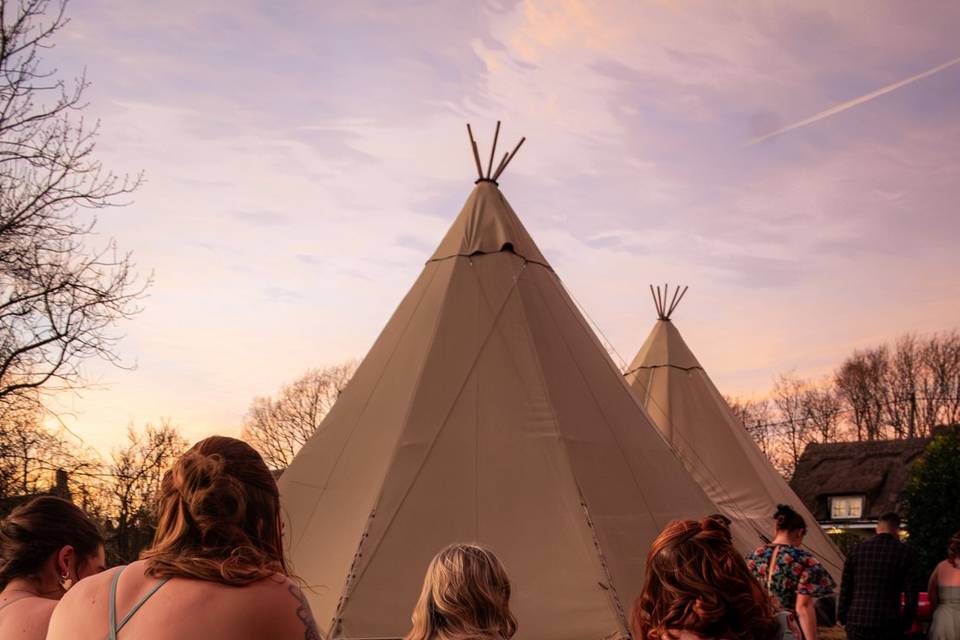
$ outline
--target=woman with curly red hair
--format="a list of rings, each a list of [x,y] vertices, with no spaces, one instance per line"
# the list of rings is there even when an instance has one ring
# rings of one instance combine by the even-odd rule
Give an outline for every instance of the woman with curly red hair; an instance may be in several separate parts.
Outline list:
[[[82,580],[67,593],[53,613],[47,640],[95,640],[133,638],[140,640],[170,640],[188,638],[215,640],[315,640],[321,639],[302,591],[290,576],[282,551],[279,491],[261,456],[250,445],[233,438],[214,436],[199,442],[180,458],[164,476],[158,498],[158,524],[153,543],[137,562]]]
[[[698,522],[678,520],[670,523],[653,543],[648,555],[644,589],[634,606],[632,619],[635,640],[771,640],[799,638],[799,633],[788,613],[776,613],[772,600],[748,570],[744,561],[733,546],[730,531],[722,520],[710,516]]]

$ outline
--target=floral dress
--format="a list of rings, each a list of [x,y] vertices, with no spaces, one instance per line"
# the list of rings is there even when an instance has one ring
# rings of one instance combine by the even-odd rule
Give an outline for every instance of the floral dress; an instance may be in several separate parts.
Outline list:
[[[747,556],[748,567],[764,588],[769,584],[769,592],[779,600],[780,605],[787,610],[795,610],[798,593],[817,598],[833,593],[836,587],[834,580],[815,557],[806,551],[790,545],[771,545],[761,546]],[[773,570],[772,579],[768,577],[770,560],[777,548],[776,565]]]

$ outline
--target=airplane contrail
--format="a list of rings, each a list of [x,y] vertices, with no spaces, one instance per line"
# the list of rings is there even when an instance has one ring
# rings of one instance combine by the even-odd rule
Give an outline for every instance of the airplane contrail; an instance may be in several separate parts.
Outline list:
[[[795,129],[800,128],[864,103],[875,98],[922,79],[928,77],[959,63],[959,57],[938,66],[913,76],[886,86],[867,94],[832,107],[805,119],[772,132],[750,139],[746,146],[754,145]]]

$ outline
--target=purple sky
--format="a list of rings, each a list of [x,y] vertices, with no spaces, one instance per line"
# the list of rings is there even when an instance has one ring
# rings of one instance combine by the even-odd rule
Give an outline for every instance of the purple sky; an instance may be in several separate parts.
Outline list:
[[[824,376],[850,351],[911,331],[926,333],[960,325],[960,64],[757,145],[748,141],[960,57],[960,4],[953,2],[742,3],[426,2],[418,3],[78,0],[68,8],[72,21],[48,57],[66,75],[88,68],[90,115],[102,119],[100,158],[117,171],[146,171],[147,182],[130,207],[101,213],[99,232],[116,240],[156,277],[143,314],[127,325],[122,352],[135,371],[88,366],[101,388],[56,400],[70,428],[106,452],[128,426],[170,417],[192,439],[215,432],[235,434],[253,396],[271,393],[306,369],[364,355],[462,205],[475,174],[463,124],[473,122],[485,154],[495,120],[505,121],[500,139],[510,144],[524,134],[527,142],[501,181],[502,189],[566,285],[624,359],[631,360],[655,320],[647,283],[686,282],[691,290],[673,318],[723,393],[763,394],[777,372]]]

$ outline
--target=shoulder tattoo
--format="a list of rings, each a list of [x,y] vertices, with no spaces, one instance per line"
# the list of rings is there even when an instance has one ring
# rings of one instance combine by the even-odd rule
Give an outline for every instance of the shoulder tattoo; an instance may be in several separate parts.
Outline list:
[[[304,640],[322,640],[322,637],[318,629],[311,610],[305,596],[300,588],[294,584],[290,584],[288,589],[290,593],[298,603],[296,611],[297,617],[305,627]]]

